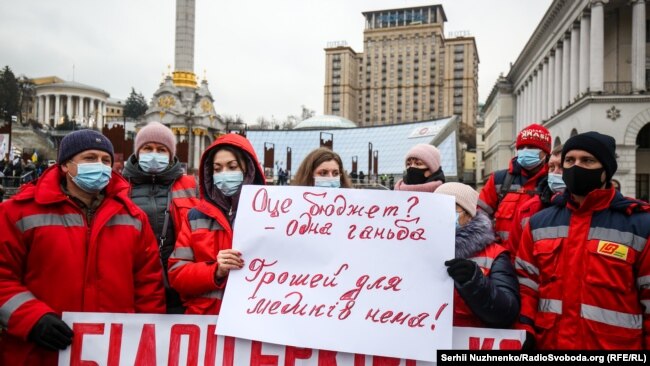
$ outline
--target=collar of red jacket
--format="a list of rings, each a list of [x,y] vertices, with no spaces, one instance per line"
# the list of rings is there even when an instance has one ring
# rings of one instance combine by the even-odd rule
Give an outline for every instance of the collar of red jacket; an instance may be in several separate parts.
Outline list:
[[[616,194],[616,190],[610,187],[610,188],[601,189],[597,189],[592,191],[588,193],[583,202],[580,206],[577,206],[577,203],[571,198],[567,207],[572,211],[576,213],[587,213],[595,211],[600,211],[609,208],[612,201]]]

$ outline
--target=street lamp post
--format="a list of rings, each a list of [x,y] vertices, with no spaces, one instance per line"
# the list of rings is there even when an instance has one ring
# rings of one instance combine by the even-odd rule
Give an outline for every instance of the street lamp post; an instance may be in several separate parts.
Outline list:
[[[291,147],[287,147],[286,168],[287,177],[290,179],[291,178],[292,162],[292,152]]]
[[[264,174],[267,180],[267,182],[270,177],[273,183],[273,175],[274,157],[274,153],[275,143],[264,142]]]
[[[194,167],[194,158],[193,135],[193,114],[191,110],[186,110],[186,121],[188,124],[189,129],[188,130],[188,170],[192,168],[192,174]]]
[[[373,150],[373,146],[371,142],[369,142],[368,145],[368,169],[367,173],[368,177],[368,181],[370,182],[370,177],[372,173],[372,166]]]

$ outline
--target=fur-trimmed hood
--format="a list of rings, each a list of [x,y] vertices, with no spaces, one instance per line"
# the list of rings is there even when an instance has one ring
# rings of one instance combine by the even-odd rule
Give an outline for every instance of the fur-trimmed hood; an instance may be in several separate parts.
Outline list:
[[[456,230],[456,237],[455,250],[456,258],[469,258],[485,248],[488,245],[495,241],[495,236],[492,223],[489,217],[481,210],[477,210],[476,216],[472,218],[470,222]]]

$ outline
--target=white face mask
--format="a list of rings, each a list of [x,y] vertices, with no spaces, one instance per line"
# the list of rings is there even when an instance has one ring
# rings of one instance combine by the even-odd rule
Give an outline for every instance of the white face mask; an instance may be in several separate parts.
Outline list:
[[[139,165],[142,170],[149,173],[158,173],[163,171],[169,164],[169,155],[165,153],[166,154],[156,153],[141,153],[139,156]]]
[[[324,177],[316,176],[318,177],[314,177],[314,186],[316,187],[331,188],[340,188],[340,177]]]
[[[228,171],[230,172],[213,173],[213,179],[214,185],[226,196],[231,196],[237,193],[242,184],[243,180],[243,171]]]

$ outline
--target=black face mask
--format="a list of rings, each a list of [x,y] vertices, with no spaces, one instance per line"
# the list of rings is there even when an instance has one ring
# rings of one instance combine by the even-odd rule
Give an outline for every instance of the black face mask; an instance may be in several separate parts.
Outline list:
[[[403,179],[406,184],[412,185],[417,184],[421,184],[425,183],[427,179],[424,175],[427,169],[421,169],[413,167],[408,167],[404,175]]]
[[[570,193],[580,196],[585,196],[590,192],[596,189],[600,189],[604,183],[601,179],[602,174],[605,170],[604,168],[592,169],[587,169],[577,166],[573,166],[572,168],[564,168],[562,178],[565,183],[567,188]]]

